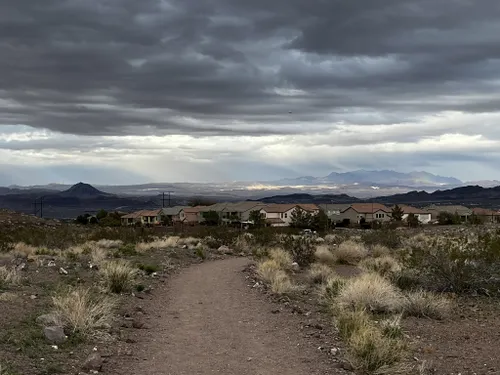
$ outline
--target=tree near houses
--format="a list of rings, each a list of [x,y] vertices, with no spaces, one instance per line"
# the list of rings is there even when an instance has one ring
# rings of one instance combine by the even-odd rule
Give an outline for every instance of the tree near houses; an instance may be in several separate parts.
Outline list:
[[[206,225],[211,226],[215,226],[219,224],[220,220],[219,214],[215,211],[211,211],[213,210],[206,212],[203,215]]]
[[[327,230],[328,228],[329,223],[329,219],[327,215],[324,210],[320,210],[316,215],[312,216],[311,224],[312,228],[312,229],[319,230]]]
[[[291,226],[295,228],[303,229],[310,228],[312,224],[312,215],[303,210],[297,207],[292,211],[291,215],[291,219],[290,226]]]
[[[404,211],[401,207],[396,204],[392,209],[391,215],[393,221],[399,222],[403,220]]]
[[[249,215],[249,220],[256,226],[263,226],[265,222],[265,219],[263,214],[258,210],[253,210],[255,211],[251,211]]]
[[[407,218],[407,223],[409,227],[418,227],[420,223],[417,216],[415,214],[411,213],[410,213]]]

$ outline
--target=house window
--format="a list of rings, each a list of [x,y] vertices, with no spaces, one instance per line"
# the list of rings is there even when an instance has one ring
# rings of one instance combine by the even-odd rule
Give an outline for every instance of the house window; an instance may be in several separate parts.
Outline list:
[[[283,213],[282,214],[281,212],[280,217],[283,218]]]
[[[375,216],[377,219],[381,219],[385,217],[385,214],[381,213],[382,214],[376,214]]]
[[[286,214],[285,212],[284,217],[287,218],[288,216],[287,212]]]

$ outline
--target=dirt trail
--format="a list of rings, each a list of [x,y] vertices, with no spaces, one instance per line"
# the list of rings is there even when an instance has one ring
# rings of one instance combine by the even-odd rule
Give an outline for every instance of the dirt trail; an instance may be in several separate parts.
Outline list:
[[[325,356],[302,337],[298,329],[299,319],[293,315],[272,314],[273,305],[247,287],[242,271],[248,260],[241,257],[227,260],[204,263],[187,269],[169,282],[169,288],[157,292],[148,309],[150,330],[135,330],[140,333],[133,357],[125,357],[112,374],[131,375],[174,375],[217,374],[258,375],[294,375],[335,374],[337,370],[325,362]]]

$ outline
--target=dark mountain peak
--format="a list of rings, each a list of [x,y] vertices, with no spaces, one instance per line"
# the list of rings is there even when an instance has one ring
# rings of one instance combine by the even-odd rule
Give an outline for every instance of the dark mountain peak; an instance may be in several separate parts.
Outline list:
[[[103,196],[109,196],[109,194],[101,191],[93,187],[92,185],[80,182],[71,187],[67,190],[61,192],[59,195],[67,197],[71,197],[88,198]]]

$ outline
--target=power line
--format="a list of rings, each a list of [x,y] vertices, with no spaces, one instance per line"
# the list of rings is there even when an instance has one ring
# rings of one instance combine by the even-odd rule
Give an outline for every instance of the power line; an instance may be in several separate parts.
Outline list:
[[[168,207],[171,207],[171,193],[173,193],[173,191],[167,191],[168,195]],[[165,208],[165,193],[167,192],[163,192],[162,195],[162,207]]]

